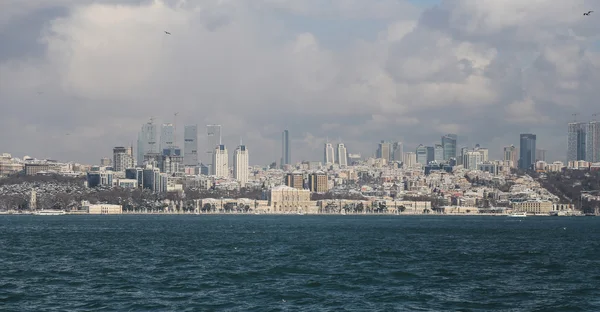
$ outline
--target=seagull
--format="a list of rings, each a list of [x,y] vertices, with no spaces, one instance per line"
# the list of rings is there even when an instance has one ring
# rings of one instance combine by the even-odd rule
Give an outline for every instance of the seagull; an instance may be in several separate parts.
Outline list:
[[[163,31],[166,33],[164,34],[171,35],[171,33],[167,31]]]
[[[583,13],[584,16],[588,16],[593,12],[595,11],[589,11],[585,13]]]

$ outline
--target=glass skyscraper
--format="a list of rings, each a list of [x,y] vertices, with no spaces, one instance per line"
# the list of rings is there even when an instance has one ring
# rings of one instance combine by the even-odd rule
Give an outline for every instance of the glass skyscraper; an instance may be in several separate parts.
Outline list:
[[[443,136],[442,135],[441,141],[444,152],[444,156],[443,159],[447,161],[451,159],[452,158],[456,158],[457,156],[456,151],[457,153],[457,135],[455,134],[447,134]]]
[[[520,149],[519,147],[520,154],[519,165],[519,169],[528,170],[533,168],[531,167],[535,164],[536,156],[536,134],[520,134]]]

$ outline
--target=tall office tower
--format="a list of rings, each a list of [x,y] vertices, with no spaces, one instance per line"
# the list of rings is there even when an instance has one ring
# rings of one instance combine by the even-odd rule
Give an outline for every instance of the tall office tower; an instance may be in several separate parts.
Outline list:
[[[324,157],[323,159],[324,165],[332,164],[335,163],[335,152],[332,143],[325,143],[324,146]]]
[[[229,178],[228,155],[227,148],[223,144],[219,144],[221,145],[216,146],[213,153],[212,168],[212,174],[217,177],[225,178]]]
[[[600,121],[592,121],[587,124],[586,147],[586,153],[587,161],[594,162],[600,162]]]
[[[455,134],[447,134],[441,137],[441,143],[444,150],[444,160],[448,161],[452,158],[456,158],[457,156],[457,135]]]
[[[388,163],[391,159],[391,144],[382,140],[378,145],[377,154],[377,158],[381,158],[385,159]]]
[[[213,162],[215,149],[221,144],[221,125],[217,125],[213,124],[214,125],[207,125],[207,153],[208,158],[206,163],[210,164],[210,173],[214,172],[213,166],[214,164]]]
[[[198,166],[198,130],[197,125],[188,125],[184,127],[184,165],[189,166]]]
[[[285,184],[290,187],[292,187],[298,189],[304,189],[304,178],[302,172],[298,171],[293,171],[295,172],[289,173],[287,174],[285,180]]]
[[[481,147],[477,144],[475,149],[473,150],[480,153],[481,155],[481,162],[485,162],[489,160],[489,151],[487,148],[483,148]]]
[[[248,151],[245,145],[240,142],[240,144],[234,152],[233,161],[233,168],[234,178],[240,183],[240,187],[245,187],[248,181],[249,171],[249,156]]]
[[[460,148],[459,160],[458,164],[464,166],[464,162],[463,161],[464,157],[469,150],[469,148],[464,146]]]
[[[173,124],[169,123],[166,123],[161,125],[160,146],[160,153],[162,154],[165,149],[169,149],[175,146],[174,138],[175,134],[175,129]]]
[[[347,166],[347,151],[343,143],[339,143],[337,146],[336,153],[336,163],[343,167],[346,166]]]
[[[544,149],[536,149],[536,161],[546,161],[546,150]]]
[[[438,163],[440,163],[444,162],[445,158],[443,145],[439,144],[435,144],[434,148],[433,146],[434,152],[434,159],[432,159]]]
[[[427,154],[427,158],[426,163],[429,164],[429,163],[434,161],[434,147],[432,146],[426,146]]]
[[[568,124],[568,142],[567,157],[567,161],[586,160],[586,134],[588,127],[585,123],[574,122]]]
[[[402,142],[394,142],[392,145],[392,159],[397,162],[400,162],[404,161],[403,157],[404,155],[403,150],[403,146]]]
[[[134,160],[130,153],[130,148],[122,147],[114,147],[113,150],[113,170],[119,172],[124,172],[125,169],[134,167]]]
[[[417,158],[415,153],[411,152],[406,152],[405,154],[404,152],[403,162],[403,166],[406,167],[410,167],[414,166],[417,162]]]
[[[153,123],[153,119],[151,117],[150,121],[143,125],[141,130],[138,135],[137,148],[137,163],[141,165],[144,161],[144,156],[147,154],[159,154],[159,148],[157,140],[157,126]]]
[[[477,151],[467,151],[463,156],[463,165],[465,169],[474,170],[478,170],[479,164],[482,163],[482,153],[481,153]]]
[[[313,173],[309,175],[308,180],[308,187],[311,192],[322,193],[326,193],[328,190],[328,178],[326,173],[319,171],[320,172]]]
[[[420,144],[416,149],[416,162],[421,164],[425,166],[426,164],[427,166],[427,147],[422,144]]]
[[[285,129],[282,133],[282,154],[280,163],[280,167],[282,168],[286,165],[292,164],[291,163],[291,155],[289,137],[289,131]]]
[[[511,167],[512,168],[516,168],[518,163],[518,151],[517,153],[518,148],[517,148],[513,145],[509,146],[505,146],[504,149],[504,159],[505,165],[507,165]]]
[[[531,169],[536,159],[535,155],[536,149],[536,134],[520,134],[520,146],[519,151],[520,149],[519,168],[522,169],[527,170]]]

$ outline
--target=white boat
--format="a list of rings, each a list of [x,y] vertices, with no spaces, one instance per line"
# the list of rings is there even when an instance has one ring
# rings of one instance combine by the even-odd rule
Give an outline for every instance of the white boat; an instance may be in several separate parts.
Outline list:
[[[524,212],[516,212],[509,214],[508,217],[527,217],[527,214]]]
[[[32,214],[37,215],[42,215],[46,216],[51,215],[64,215],[67,213],[63,210],[55,210],[50,209],[46,210],[42,210],[36,211]]]

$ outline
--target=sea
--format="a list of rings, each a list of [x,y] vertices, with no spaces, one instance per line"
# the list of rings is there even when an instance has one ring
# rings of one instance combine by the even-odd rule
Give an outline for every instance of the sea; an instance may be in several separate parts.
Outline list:
[[[482,216],[317,216],[305,215],[274,216],[264,215],[72,215],[56,216],[0,215],[0,311],[554,311],[600,311],[600,217],[537,217],[517,218]]]

